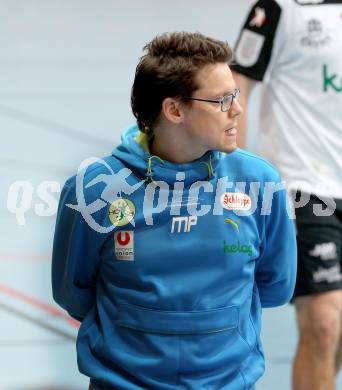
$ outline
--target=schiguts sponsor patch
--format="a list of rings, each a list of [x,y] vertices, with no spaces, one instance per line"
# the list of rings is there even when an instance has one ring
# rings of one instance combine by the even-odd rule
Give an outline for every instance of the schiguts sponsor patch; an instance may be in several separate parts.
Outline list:
[[[252,205],[251,197],[243,193],[225,192],[221,197],[220,201],[223,208],[227,210],[241,210],[246,211],[250,209]]]

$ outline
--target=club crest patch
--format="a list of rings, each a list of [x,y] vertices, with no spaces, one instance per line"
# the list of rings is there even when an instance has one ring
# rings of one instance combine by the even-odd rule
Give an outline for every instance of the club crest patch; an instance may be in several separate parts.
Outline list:
[[[109,218],[111,222],[114,226],[122,227],[130,223],[133,219],[135,215],[135,206],[133,202],[127,199],[119,198],[112,203],[109,209]]]

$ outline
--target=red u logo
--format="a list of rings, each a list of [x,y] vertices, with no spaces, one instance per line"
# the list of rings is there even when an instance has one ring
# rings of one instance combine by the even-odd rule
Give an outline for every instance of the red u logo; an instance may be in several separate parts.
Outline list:
[[[122,232],[118,232],[117,237],[117,242],[122,246],[123,246],[127,245],[130,241],[130,236],[129,232],[125,232],[125,235],[123,239],[122,236]]]

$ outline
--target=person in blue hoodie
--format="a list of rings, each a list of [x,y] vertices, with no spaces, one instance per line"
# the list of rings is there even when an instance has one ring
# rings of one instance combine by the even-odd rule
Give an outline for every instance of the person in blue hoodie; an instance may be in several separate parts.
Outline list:
[[[137,66],[131,96],[131,106],[138,123],[124,131],[121,145],[114,149],[113,154],[97,161],[89,161],[63,186],[57,217],[53,249],[52,274],[53,295],[56,302],[81,322],[77,343],[79,371],[90,377],[90,389],[151,390],[199,389],[208,390],[252,390],[264,371],[264,358],[260,338],[262,308],[283,305],[292,297],[296,275],[296,247],[293,223],[286,203],[286,192],[277,171],[266,160],[236,148],[237,121],[242,109],[238,102],[239,92],[229,67],[233,54],[227,43],[195,33],[176,32],[159,35],[144,47],[145,53]]]

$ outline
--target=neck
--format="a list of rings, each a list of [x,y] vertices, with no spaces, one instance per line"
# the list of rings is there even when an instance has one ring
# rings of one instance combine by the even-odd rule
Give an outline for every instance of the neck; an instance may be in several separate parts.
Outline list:
[[[154,130],[154,137],[150,146],[151,155],[152,154],[156,155],[164,160],[179,164],[191,162],[200,158],[206,153],[205,149],[195,145],[186,137],[186,133],[179,127],[160,128],[160,127]]]

